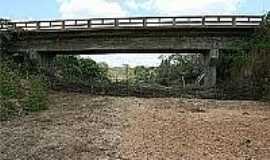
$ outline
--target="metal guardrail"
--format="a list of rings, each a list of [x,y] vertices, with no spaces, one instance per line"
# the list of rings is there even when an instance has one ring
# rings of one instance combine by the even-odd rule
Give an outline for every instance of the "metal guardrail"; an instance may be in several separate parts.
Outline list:
[[[120,18],[104,18],[82,19],[70,19],[62,20],[40,21],[32,21],[16,22],[12,22],[8,21],[0,22],[0,30],[18,29],[25,30],[58,30],[81,29],[106,28],[113,28],[144,27],[142,28],[151,27],[185,27],[189,26],[200,27],[222,26],[233,27],[239,27],[248,26],[253,27],[260,26],[264,20],[264,16],[256,16],[252,15],[250,16],[246,15],[242,16],[236,16],[226,15],[218,16],[213,15],[209,16],[192,16],[170,17],[142,17]]]

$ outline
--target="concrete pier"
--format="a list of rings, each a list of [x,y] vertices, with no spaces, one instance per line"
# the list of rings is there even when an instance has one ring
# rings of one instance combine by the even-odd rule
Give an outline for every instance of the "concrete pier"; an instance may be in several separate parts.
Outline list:
[[[204,82],[204,86],[207,87],[212,87],[216,85],[216,81],[217,71],[216,66],[219,56],[219,49],[212,49],[207,52],[209,53],[204,53],[203,56],[204,56],[203,61],[204,61],[203,63],[205,67],[205,71],[204,71],[206,75],[205,74]]]

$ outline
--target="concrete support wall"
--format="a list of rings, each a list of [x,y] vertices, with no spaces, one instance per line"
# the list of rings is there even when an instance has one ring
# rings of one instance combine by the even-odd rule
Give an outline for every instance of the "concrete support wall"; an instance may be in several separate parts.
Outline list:
[[[45,70],[43,71],[47,71],[50,74],[54,74],[55,72],[55,62],[56,54],[41,54],[36,52],[31,54],[36,54],[38,59],[38,62],[41,68]]]
[[[13,44],[12,45],[15,43],[12,43],[12,41],[14,37],[13,37],[14,35],[12,33],[8,32],[1,32],[0,30],[0,56],[3,56],[3,54],[8,52],[10,48],[13,48],[9,45]]]
[[[41,66],[46,67],[50,67],[48,68],[52,67],[53,63],[54,65],[54,60],[56,56],[55,54],[39,54],[38,52],[39,56],[38,57],[40,58],[39,61],[41,65]]]
[[[1,54],[3,47],[1,35],[0,36],[0,54]]]
[[[0,31],[0,64],[2,62],[2,58],[4,51],[4,41],[2,33]]]
[[[212,49],[207,53],[205,53],[203,54],[204,58],[205,73],[204,84],[205,87],[213,87],[217,84],[216,83],[217,78],[216,80],[217,73],[216,64],[218,60],[219,54],[219,50],[217,49]]]
[[[1,38],[0,40],[0,65],[2,64],[2,60],[3,52],[1,44],[2,45],[1,43]]]

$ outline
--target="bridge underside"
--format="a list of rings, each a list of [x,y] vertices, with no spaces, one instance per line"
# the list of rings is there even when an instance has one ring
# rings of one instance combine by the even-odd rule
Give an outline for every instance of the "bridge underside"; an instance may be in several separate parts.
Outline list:
[[[64,51],[58,52],[60,51],[41,52],[37,52],[31,53],[38,55],[40,63],[42,66],[48,68],[48,69],[53,71],[53,62],[56,56],[60,53],[66,55],[84,55],[82,54],[89,55],[112,54],[117,53],[154,53],[152,54],[161,53],[198,53],[202,54],[203,58],[202,57],[202,62],[204,66],[203,76],[204,80],[204,87],[212,87],[216,85],[216,74],[217,69],[216,68],[215,63],[218,59],[219,55],[219,49],[213,49],[209,50],[89,50],[81,52],[81,51]]]
[[[12,45],[8,47],[8,52],[12,53],[21,52],[30,52],[39,56],[41,65],[48,65],[52,62],[54,57],[59,54],[66,55],[80,55],[124,53],[195,53],[201,53],[204,55],[205,73],[205,86],[214,86],[216,83],[216,67],[211,64],[212,59],[217,59],[219,54],[219,50],[232,49],[241,49],[241,44],[248,42],[255,30],[255,28],[221,28],[162,28],[150,29],[146,28],[134,29],[104,29],[90,30],[52,31],[32,31],[16,32],[12,33]]]
[[[80,31],[82,30],[74,31],[32,31],[15,33],[14,44],[9,50],[11,52],[24,52],[30,50],[44,53],[53,52],[58,52],[58,54],[65,54],[69,53],[80,54],[112,53],[169,53],[188,52],[186,53],[215,49],[213,48],[224,49],[238,49],[240,45],[248,41],[255,29],[253,28],[245,28],[241,29],[237,28],[197,28],[159,29],[111,29]]]
[[[38,53],[43,54],[47,54],[66,55],[95,55],[114,54],[155,54],[162,53],[166,54],[177,53],[205,53],[209,52],[209,50],[197,49],[87,49],[83,50],[57,50],[41,51],[37,51]]]

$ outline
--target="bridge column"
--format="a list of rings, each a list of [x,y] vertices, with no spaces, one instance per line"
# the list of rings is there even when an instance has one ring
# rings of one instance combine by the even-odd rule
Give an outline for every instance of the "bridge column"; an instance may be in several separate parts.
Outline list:
[[[214,87],[216,84],[216,78],[217,74],[216,65],[219,55],[219,49],[212,49],[207,53],[203,54],[204,58],[203,57],[203,62],[205,67],[205,71],[204,86],[207,87]]]
[[[5,48],[4,44],[4,40],[3,35],[0,31],[0,64],[2,61],[2,57],[4,53],[4,48]]]
[[[1,32],[0,35],[0,58],[1,58],[3,50],[3,43],[1,35]]]
[[[53,73],[54,73],[54,63],[56,55],[57,54],[49,53],[41,53],[37,51],[33,50],[28,50],[26,54],[30,59],[30,60],[35,61],[40,68],[45,71],[49,72],[50,74]]]
[[[55,62],[56,54],[44,53],[37,53],[38,55],[38,62],[40,67],[45,70],[50,74],[54,74],[55,70],[54,63],[55,65]]]
[[[3,51],[1,42],[1,38],[0,41],[0,66],[1,68],[2,61]]]

